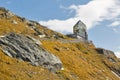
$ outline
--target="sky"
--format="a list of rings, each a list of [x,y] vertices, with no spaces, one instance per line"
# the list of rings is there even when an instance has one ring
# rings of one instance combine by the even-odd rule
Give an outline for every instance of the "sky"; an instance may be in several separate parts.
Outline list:
[[[81,21],[86,24],[89,40],[92,40],[96,47],[100,47],[114,51],[117,56],[120,57],[120,0],[0,0],[0,7],[4,7],[8,9],[18,15],[24,17],[28,19],[37,21],[41,24],[48,27],[49,28],[62,33],[64,34],[68,34],[73,33],[72,30],[73,27],[78,20],[82,20]]]

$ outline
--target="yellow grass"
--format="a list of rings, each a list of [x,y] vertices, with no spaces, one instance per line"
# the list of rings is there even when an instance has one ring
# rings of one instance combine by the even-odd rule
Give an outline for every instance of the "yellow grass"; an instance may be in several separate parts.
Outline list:
[[[64,43],[59,40],[52,38],[51,37],[55,34],[57,34],[67,40],[71,40],[71,39],[61,34],[48,29],[48,28],[43,27],[40,25],[36,25],[37,29],[41,31],[43,33],[50,37],[50,39],[43,39],[41,40],[42,44],[42,46],[52,54],[53,54],[59,57],[61,60],[63,64],[64,70],[61,70],[59,71],[55,74],[51,73],[47,70],[39,66],[37,67],[33,66],[29,63],[18,60],[14,58],[9,57],[2,52],[0,48],[0,80],[108,80],[106,79],[113,80],[119,80],[111,71],[103,62],[104,61],[108,65],[115,67],[119,66],[120,63],[113,63],[107,60],[107,58],[102,55],[97,53],[95,50],[95,49],[94,45],[91,45],[83,43]],[[7,34],[11,32],[20,33],[20,34],[29,35],[35,38],[39,39],[39,37],[34,35],[35,31],[29,27],[27,25],[25,22],[21,22],[20,18],[19,18],[15,16],[7,20],[6,18],[0,19],[0,36],[6,35]],[[10,21],[14,20],[17,21],[18,24],[14,24]]]

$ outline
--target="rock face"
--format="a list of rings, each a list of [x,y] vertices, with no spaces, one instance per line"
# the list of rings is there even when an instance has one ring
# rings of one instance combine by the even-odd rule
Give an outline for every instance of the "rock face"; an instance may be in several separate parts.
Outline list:
[[[88,40],[88,34],[87,36],[86,26],[83,22],[79,20],[74,26],[73,29],[74,34],[76,38],[81,38],[87,40]]]
[[[118,62],[116,60],[117,58],[114,53],[113,51],[108,50],[101,48],[97,48],[96,51],[101,54],[105,55],[105,57],[106,57],[112,62]]]
[[[36,44],[35,40],[27,36],[24,36],[20,34],[11,33],[8,35],[0,38],[0,44],[1,48],[5,54],[11,57],[17,58],[21,60],[30,62],[32,65],[41,66],[46,67],[44,68],[50,69],[48,70],[55,72],[53,71],[60,70],[62,67],[62,63],[59,58],[48,52],[42,47],[38,44],[38,41]]]

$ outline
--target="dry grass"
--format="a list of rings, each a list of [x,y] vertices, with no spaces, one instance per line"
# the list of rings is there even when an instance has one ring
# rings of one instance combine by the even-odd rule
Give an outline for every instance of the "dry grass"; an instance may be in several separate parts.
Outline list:
[[[12,58],[9,57],[2,53],[4,52],[0,51],[0,80],[47,80],[47,79],[49,80],[53,78],[56,80],[62,80],[58,78],[55,74],[51,73],[47,70],[41,67],[37,67],[33,66],[30,64],[26,62],[20,61],[16,59]]]
[[[41,67],[36,67],[29,64],[29,63],[17,60],[18,59],[11,58],[7,56],[0,50],[0,80],[119,80],[110,70],[103,62],[103,60],[106,61],[107,65],[113,66],[120,64],[118,63],[114,64],[114,63],[109,62],[105,57],[100,54],[97,53],[94,48],[95,48],[94,45],[91,45],[83,43],[63,43],[53,38],[54,39],[46,39],[41,40],[42,44],[42,45],[45,49],[59,57],[63,63],[64,70],[59,71],[55,74],[51,73],[47,70]],[[28,27],[26,23],[22,22],[21,21],[18,17],[15,16],[7,20],[6,18],[0,19],[0,36],[6,35],[6,34],[11,32],[20,33],[25,35],[29,35],[33,37],[38,38],[38,36],[34,36],[35,31],[29,27]],[[51,38],[54,34],[58,34],[61,37],[68,40],[69,38],[61,34],[48,29],[48,28],[43,27],[40,25],[36,25],[37,29]],[[18,24],[14,24],[10,21],[14,20],[17,21]]]
[[[106,80],[106,78],[109,78],[113,80],[119,80],[116,76],[112,74],[110,70],[103,64],[102,59],[103,59],[102,55],[98,54],[94,49],[92,45],[92,47],[88,45],[86,45],[83,43],[64,43],[47,40],[48,41],[42,41],[43,45],[45,48],[46,49],[50,52],[55,54],[55,55],[59,56],[63,63],[63,65],[65,69],[65,70],[59,73],[65,75],[63,76],[69,78],[71,80]]]

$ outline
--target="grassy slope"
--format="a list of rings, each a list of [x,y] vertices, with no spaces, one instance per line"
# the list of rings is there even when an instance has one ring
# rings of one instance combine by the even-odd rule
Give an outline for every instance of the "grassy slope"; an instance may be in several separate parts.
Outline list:
[[[76,80],[76,77],[74,76],[78,76],[79,77],[78,80],[107,80],[105,79],[109,78],[113,80],[119,80],[116,76],[112,74],[110,70],[103,64],[103,57],[104,59],[104,60],[108,61],[105,57],[99,54],[94,50],[94,46],[87,45],[83,43],[65,43],[50,41],[46,40],[48,41],[41,41],[43,42],[43,46],[49,51],[60,57],[61,61],[62,60],[65,70],[60,73],[62,74],[66,77],[70,78],[72,80]]]
[[[119,80],[103,63],[103,59],[109,62],[105,57],[97,53],[94,49],[95,47],[92,45],[90,45],[82,43],[63,43],[57,40],[53,39],[49,39],[47,40],[41,40],[42,43],[44,48],[50,52],[56,55],[62,60],[64,68],[64,70],[60,71],[57,72],[57,75],[51,73],[45,69],[38,67],[33,66],[28,63],[17,60],[18,59],[11,58],[7,56],[0,50],[0,80],[39,80],[47,80],[48,78],[52,80],[105,80],[111,78],[109,79],[115,80]],[[4,19],[0,19],[0,36],[4,35],[11,32],[21,33],[27,35],[29,35],[33,37],[38,38],[38,36],[34,36],[35,31],[27,26],[27,24],[23,22],[17,17],[16,16],[9,19],[3,18]],[[39,25],[37,25],[38,29],[44,33],[49,36],[51,36],[54,34],[58,34],[62,36],[64,36],[63,35],[48,29]],[[14,24],[10,21],[15,20],[16,20],[18,24]],[[113,65],[112,63],[109,64]]]

